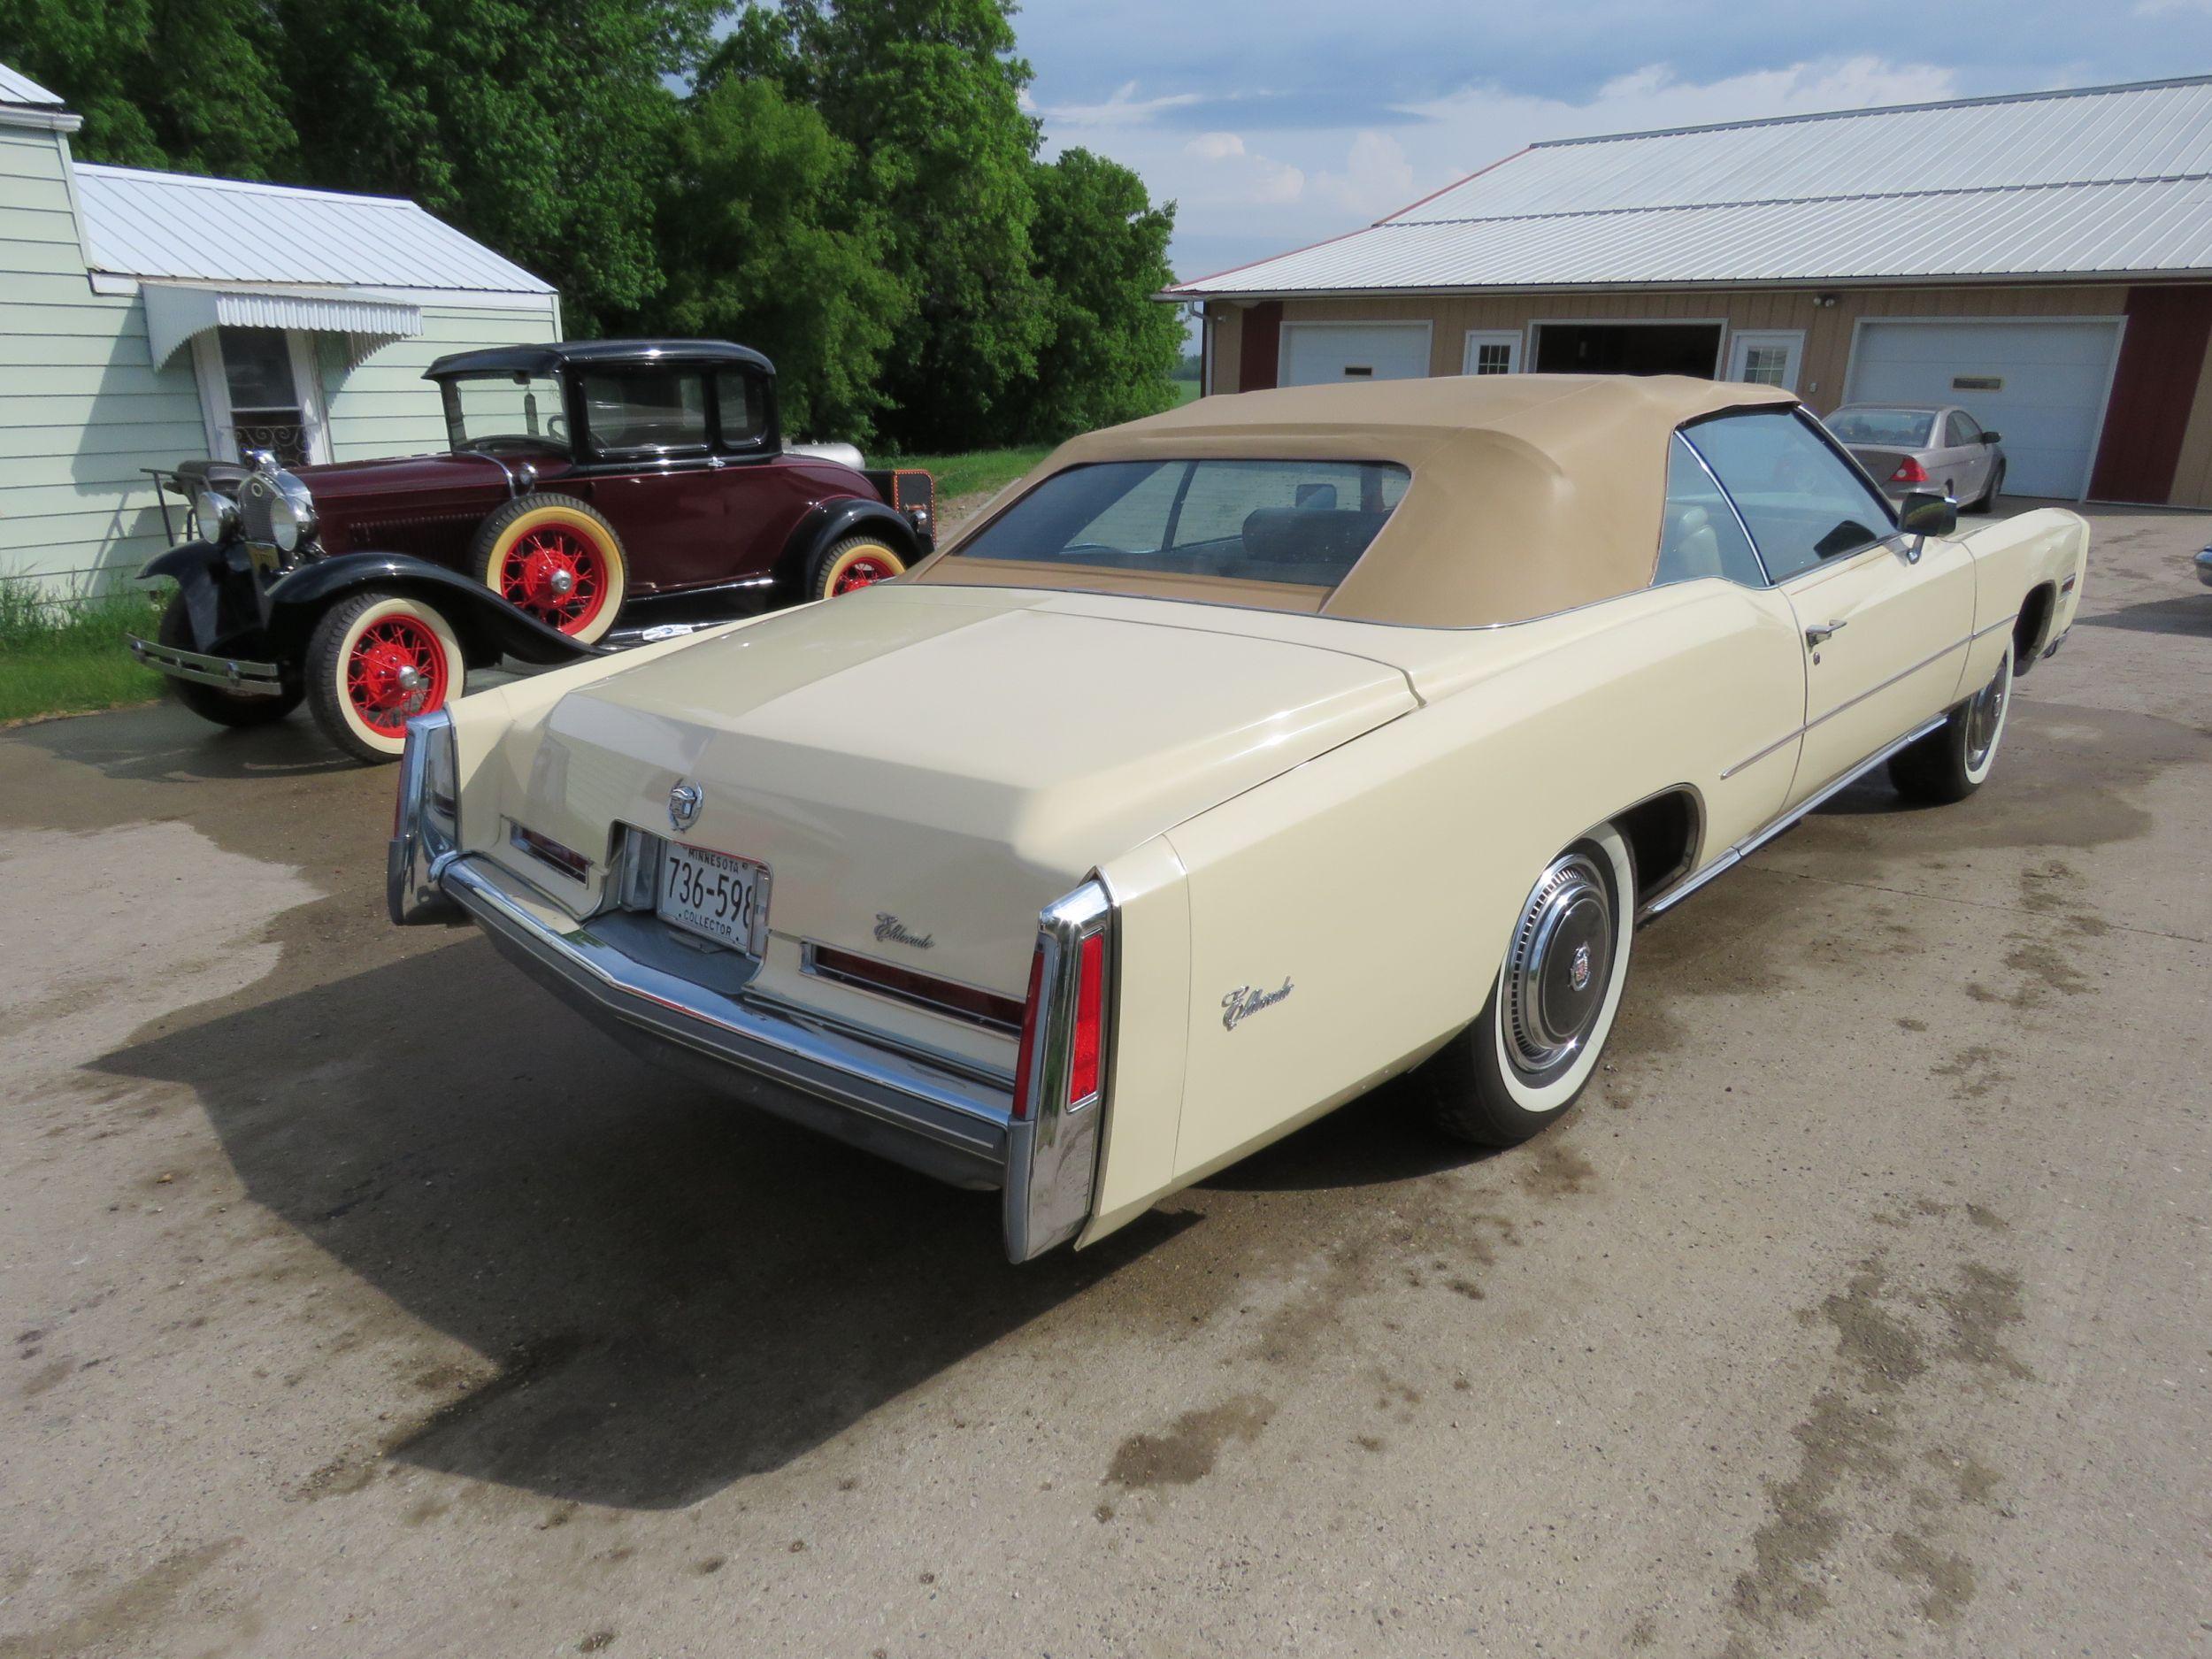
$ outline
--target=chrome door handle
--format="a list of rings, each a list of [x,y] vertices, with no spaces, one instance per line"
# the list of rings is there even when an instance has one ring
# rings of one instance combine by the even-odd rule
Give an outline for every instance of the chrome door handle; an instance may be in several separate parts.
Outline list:
[[[1836,619],[1824,624],[1809,626],[1803,630],[1808,647],[1816,647],[1826,642],[1837,633],[1847,626],[1847,619]]]

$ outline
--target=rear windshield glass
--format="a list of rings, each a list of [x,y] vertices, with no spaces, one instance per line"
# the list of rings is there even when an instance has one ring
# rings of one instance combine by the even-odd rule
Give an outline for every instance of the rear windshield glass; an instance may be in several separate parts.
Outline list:
[[[1367,462],[1179,459],[1166,461],[1101,463],[1074,467],[1047,478],[959,549],[956,557],[1333,588],[1359,559],[1405,492],[1410,473],[1401,465]]]
[[[1835,437],[1847,444],[1870,444],[1915,449],[1925,447],[1933,417],[1928,410],[1865,408],[1839,409],[1826,423]]]

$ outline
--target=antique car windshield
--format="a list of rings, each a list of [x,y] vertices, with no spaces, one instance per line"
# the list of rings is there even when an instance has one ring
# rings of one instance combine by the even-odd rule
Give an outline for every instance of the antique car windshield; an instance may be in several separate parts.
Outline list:
[[[1838,410],[1827,423],[1833,435],[1845,443],[1882,445],[1914,449],[1927,447],[1933,415],[1929,410],[1868,408]]]
[[[1074,466],[1048,477],[949,557],[1333,588],[1363,555],[1406,491],[1410,474],[1404,465],[1380,462],[1202,459],[1097,463]]]
[[[503,371],[480,374],[447,376],[439,381],[451,449],[522,449],[568,455],[570,448],[563,399],[558,381],[549,375]]]

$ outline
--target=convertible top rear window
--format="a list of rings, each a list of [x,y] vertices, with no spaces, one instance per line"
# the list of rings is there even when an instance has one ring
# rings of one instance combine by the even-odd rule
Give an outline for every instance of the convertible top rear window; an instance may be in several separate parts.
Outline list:
[[[1181,458],[1171,460],[1102,462],[1071,467],[1046,478],[950,556],[961,559],[1007,560],[1072,567],[1333,588],[1360,558],[1406,492],[1410,475],[1405,465],[1380,462]]]

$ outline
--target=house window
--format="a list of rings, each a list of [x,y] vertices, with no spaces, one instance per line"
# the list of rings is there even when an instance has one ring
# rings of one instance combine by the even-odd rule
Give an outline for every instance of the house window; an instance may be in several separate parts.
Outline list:
[[[211,451],[216,457],[242,462],[257,451],[267,450],[287,467],[328,460],[309,337],[289,330],[225,325],[195,339],[195,359]]]

